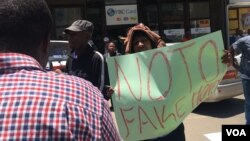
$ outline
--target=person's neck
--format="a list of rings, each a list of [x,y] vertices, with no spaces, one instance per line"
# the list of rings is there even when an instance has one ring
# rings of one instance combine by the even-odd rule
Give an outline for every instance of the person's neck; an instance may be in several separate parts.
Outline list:
[[[116,54],[116,52],[110,52],[110,54],[109,52],[110,56],[115,56]]]
[[[84,48],[84,46],[81,47],[77,50],[75,50],[76,55],[79,56],[86,53],[88,49],[88,48],[87,44]]]

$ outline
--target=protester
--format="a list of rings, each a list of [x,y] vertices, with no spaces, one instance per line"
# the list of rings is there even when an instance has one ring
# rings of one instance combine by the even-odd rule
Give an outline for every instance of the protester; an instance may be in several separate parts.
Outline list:
[[[124,41],[124,45],[126,46],[125,51],[126,55],[127,54],[135,53],[148,50],[155,48],[165,47],[165,42],[163,41],[159,35],[152,31],[146,26],[143,24],[141,23],[132,27],[131,27],[127,34],[127,36]],[[155,139],[149,139],[151,140],[155,140],[174,141],[185,141],[185,139],[184,126],[182,122],[176,129],[169,134]]]
[[[250,33],[250,29],[247,30],[247,34],[249,37]]]
[[[122,55],[118,52],[117,47],[115,42],[111,41],[108,43],[107,44],[107,51],[104,55],[105,59],[109,58],[110,57],[118,56]]]
[[[165,42],[163,41],[159,35],[152,31],[146,26],[143,24],[141,23],[132,27],[131,27],[127,34],[127,36],[124,41],[124,45],[126,46],[125,50],[126,54],[136,53],[138,52],[145,51],[151,49],[164,47],[165,46]],[[166,135],[157,138],[151,139],[146,139],[148,140],[152,140],[156,141],[160,140],[165,141],[183,141],[187,140],[185,138],[184,125],[182,122],[177,128],[170,133]],[[227,52],[225,52],[222,58],[222,63],[229,64],[230,66],[230,59],[231,59]]]
[[[52,17],[45,0],[1,0],[0,13],[0,71],[1,75],[0,80],[0,119],[1,123],[0,134],[0,140],[52,140],[103,140],[112,141],[121,140],[114,123],[107,104],[100,91],[89,82],[80,78],[56,73],[52,71],[49,72],[44,69],[47,61],[49,40],[50,33],[52,26]]]
[[[232,62],[234,67],[239,70],[241,79],[242,79],[243,90],[245,99],[245,112],[246,124],[249,125],[250,123],[250,84],[250,51],[249,53],[250,47],[250,36],[246,36],[239,39],[231,45],[229,49],[229,53],[231,56],[231,62]],[[240,66],[238,66],[237,62],[234,58],[234,56],[240,54],[240,53],[242,54],[241,59]]]
[[[235,30],[235,36],[234,34],[235,41],[236,41],[241,38],[244,37],[243,32],[244,31],[238,28]]]
[[[85,20],[77,20],[72,23],[72,25],[65,29],[65,32],[68,36],[69,45],[72,51],[72,55],[67,60],[65,72],[71,75],[74,75],[85,79],[86,80],[90,81],[95,86],[99,88],[99,90],[103,92],[105,98],[108,99],[107,94],[107,89],[108,91],[109,87],[104,87],[109,85],[108,84],[107,77],[105,77],[107,73],[107,67],[103,55],[94,49],[89,42],[91,39],[93,32],[94,26],[92,22]]]
[[[106,62],[107,60],[107,58],[116,56],[120,56],[121,54],[117,51],[117,47],[114,41],[109,41],[107,44],[107,49],[106,49],[107,51],[104,55]],[[108,76],[108,72],[106,75],[107,77],[108,85],[107,87],[109,88],[107,93],[106,96],[107,98],[105,99],[111,99],[111,106],[110,108],[113,112],[113,105],[112,101],[111,96],[114,92],[113,88],[111,87],[110,86],[109,78]]]

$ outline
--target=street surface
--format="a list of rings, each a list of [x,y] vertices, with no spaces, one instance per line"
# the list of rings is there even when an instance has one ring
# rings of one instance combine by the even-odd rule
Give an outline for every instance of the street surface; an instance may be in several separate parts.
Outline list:
[[[240,96],[219,102],[213,103],[203,103],[200,105],[190,114],[188,116],[184,121],[186,140],[187,141],[221,141],[221,128],[223,124],[244,124],[245,120],[244,115],[245,117],[244,108],[244,97],[245,96],[241,95]],[[112,115],[115,120],[114,112],[112,112]]]
[[[231,124],[245,124],[244,101],[244,97],[245,96],[242,95],[223,101],[215,103],[204,103],[202,104],[193,111],[184,121],[186,137],[186,141],[221,141],[221,129],[222,125]]]

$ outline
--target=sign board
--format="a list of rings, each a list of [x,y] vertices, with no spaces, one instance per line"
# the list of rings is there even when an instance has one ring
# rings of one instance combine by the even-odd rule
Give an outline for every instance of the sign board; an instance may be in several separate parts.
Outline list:
[[[165,135],[176,129],[179,125],[188,115],[194,109],[208,97],[214,93],[219,83],[223,77],[227,69],[226,65],[221,63],[221,57],[224,53],[224,47],[221,32],[216,32],[198,38],[174,45],[122,56],[108,58],[108,67],[111,85],[116,93],[112,95],[112,100],[114,105],[114,109],[120,133],[123,139],[127,141],[132,140],[142,140],[152,138],[160,137]]]
[[[194,34],[204,34],[212,32],[211,31],[210,27],[205,27],[201,28],[191,28],[191,33]]]
[[[210,27],[210,20],[208,19],[204,19],[200,20],[197,20],[197,23],[200,28],[205,27]]]
[[[134,24],[138,23],[138,16],[137,5],[112,5],[108,6],[105,6],[106,20],[107,25],[121,25],[130,24]]]
[[[175,35],[184,35],[184,29],[167,29],[169,30],[164,30],[164,34],[168,36]]]

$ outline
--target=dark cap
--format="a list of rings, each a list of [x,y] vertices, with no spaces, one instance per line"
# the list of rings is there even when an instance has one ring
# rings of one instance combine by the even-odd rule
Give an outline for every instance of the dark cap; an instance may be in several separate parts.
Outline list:
[[[92,22],[85,20],[76,20],[78,21],[73,22],[71,26],[68,27],[64,30],[66,34],[68,31],[73,31],[77,32],[82,31],[93,32],[94,26]]]

